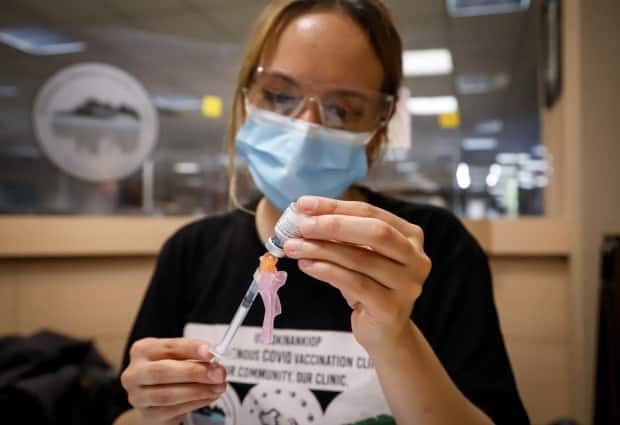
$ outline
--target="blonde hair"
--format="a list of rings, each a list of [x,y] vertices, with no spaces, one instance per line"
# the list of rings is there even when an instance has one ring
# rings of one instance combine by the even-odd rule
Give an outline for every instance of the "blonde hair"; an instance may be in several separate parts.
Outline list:
[[[241,206],[237,198],[237,176],[235,160],[235,141],[236,135],[245,118],[243,90],[250,82],[269,41],[275,41],[287,24],[297,17],[314,10],[336,10],[345,14],[354,20],[365,32],[383,68],[384,76],[382,87],[383,92],[392,95],[396,100],[402,77],[402,42],[389,11],[381,0],[273,0],[263,11],[256,22],[240,66],[235,88],[227,137],[228,168],[229,180],[229,200],[232,205],[245,211],[252,213]],[[369,164],[374,163],[386,141],[385,134],[382,141],[369,155]]]

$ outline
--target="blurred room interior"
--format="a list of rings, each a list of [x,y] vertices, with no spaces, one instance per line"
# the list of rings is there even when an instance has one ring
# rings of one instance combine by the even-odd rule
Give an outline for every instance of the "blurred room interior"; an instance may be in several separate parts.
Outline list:
[[[0,6],[0,335],[27,335],[45,328],[92,341],[111,365],[119,367],[124,343],[163,241],[182,225],[199,217],[227,211],[227,158],[224,143],[236,72],[250,26],[266,2],[253,0],[110,0],[103,2],[72,0],[4,0]],[[600,365],[599,330],[604,248],[612,251],[615,241],[605,236],[620,235],[620,135],[620,116],[616,103],[620,95],[620,3],[616,0],[387,0],[403,36],[404,79],[402,109],[405,118],[391,130],[399,135],[364,184],[410,201],[437,204],[458,214],[489,255],[500,320],[521,393],[533,424],[546,425],[560,418],[574,418],[581,425],[594,424],[596,399],[610,394],[596,385]],[[103,148],[108,132],[123,131],[138,142],[131,152],[132,162],[115,164],[115,153]],[[81,130],[79,118],[114,114],[116,127]],[[89,78],[103,80],[92,96],[69,100],[70,84],[88,84]],[[110,83],[112,90],[136,93],[114,107],[96,98]],[[241,179],[240,196],[246,202],[257,193],[247,179]],[[72,66],[102,65],[85,78]],[[606,282],[620,280],[620,266]],[[53,142],[66,139],[55,152]]]

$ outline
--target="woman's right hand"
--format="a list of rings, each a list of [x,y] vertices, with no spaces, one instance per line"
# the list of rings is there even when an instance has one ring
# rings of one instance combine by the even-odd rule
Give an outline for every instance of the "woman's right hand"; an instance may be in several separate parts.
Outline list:
[[[213,356],[208,345],[203,341],[181,338],[166,339],[147,338],[135,341],[130,350],[130,363],[121,376],[121,383],[128,393],[129,403],[143,414],[144,423],[162,425],[178,425],[185,414],[210,404],[219,398],[226,388],[226,371],[221,365],[210,363]]]

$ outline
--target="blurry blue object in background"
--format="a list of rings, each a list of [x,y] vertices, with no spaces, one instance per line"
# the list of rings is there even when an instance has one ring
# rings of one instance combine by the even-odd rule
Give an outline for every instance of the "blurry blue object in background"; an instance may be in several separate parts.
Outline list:
[[[25,53],[36,55],[55,55],[81,52],[86,48],[86,43],[71,38],[61,33],[52,31],[43,27],[29,26],[23,27],[0,28],[0,41],[8,45]]]
[[[509,13],[527,10],[530,4],[530,0],[447,0],[447,6],[449,14],[453,17],[474,16],[486,15],[502,13]]]

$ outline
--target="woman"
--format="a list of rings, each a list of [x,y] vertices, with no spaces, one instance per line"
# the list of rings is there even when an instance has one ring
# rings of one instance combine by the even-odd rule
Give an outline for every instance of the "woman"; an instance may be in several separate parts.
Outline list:
[[[223,216],[204,219],[184,227],[166,243],[129,339],[122,381],[134,410],[125,417],[141,412],[145,424],[206,423],[340,423],[456,424],[529,423],[518,395],[498,325],[486,256],[456,218],[439,208],[403,203],[352,184],[364,177],[386,141],[386,127],[401,80],[401,41],[387,10],[379,0],[288,0],[272,2],[260,17],[238,77],[228,151],[233,162],[236,151],[246,158],[253,180],[264,195],[255,206],[255,216],[240,209]],[[255,340],[263,318],[260,307],[254,306],[235,339],[233,360],[210,364],[212,344],[216,344],[239,303],[281,211],[298,198],[295,206],[309,217],[301,223],[302,238],[288,240],[284,247],[287,257],[277,265],[288,272],[288,282],[280,291],[283,313],[277,319],[274,344],[266,347]],[[230,189],[234,200],[234,171]]]

